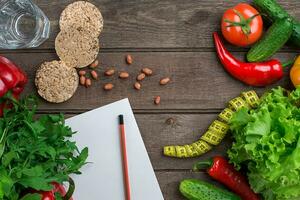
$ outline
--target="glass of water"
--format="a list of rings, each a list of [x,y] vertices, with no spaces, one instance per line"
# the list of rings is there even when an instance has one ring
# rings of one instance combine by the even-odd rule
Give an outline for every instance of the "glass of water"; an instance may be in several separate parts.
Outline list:
[[[0,48],[5,49],[10,49],[29,48],[36,47],[40,45],[49,38],[50,26],[49,20],[39,7],[30,0],[0,0]]]

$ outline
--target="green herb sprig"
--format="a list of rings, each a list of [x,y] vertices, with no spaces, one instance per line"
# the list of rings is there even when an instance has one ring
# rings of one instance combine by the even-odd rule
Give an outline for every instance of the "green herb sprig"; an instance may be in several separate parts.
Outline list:
[[[66,126],[63,114],[55,115],[43,115],[39,117],[36,116],[37,100],[33,95],[17,101],[10,96],[12,95],[7,95],[1,98],[13,107],[4,111],[4,117],[0,119],[0,200],[13,200],[24,199],[38,199],[36,195],[25,195],[30,191],[50,191],[53,187],[51,183],[54,182],[62,183],[68,180],[70,174],[80,174],[79,170],[86,162],[88,155],[88,149],[84,148],[81,152],[78,149],[75,142],[69,139],[76,133],[72,131],[70,127]]]

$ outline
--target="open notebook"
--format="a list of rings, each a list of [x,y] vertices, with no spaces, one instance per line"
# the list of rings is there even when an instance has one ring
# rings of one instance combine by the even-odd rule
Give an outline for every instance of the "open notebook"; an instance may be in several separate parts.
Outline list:
[[[118,124],[118,115],[123,113],[124,117],[127,143],[127,147],[131,193],[132,200],[164,200],[145,147],[135,119],[128,98],[105,106],[76,116],[66,120],[66,124],[70,126],[72,130],[79,132],[74,136],[79,148],[89,147],[89,155],[88,162],[92,162],[82,168],[82,175],[73,175],[76,184],[76,188],[74,196],[75,200],[124,200],[124,194],[122,162],[120,143],[120,136]]]

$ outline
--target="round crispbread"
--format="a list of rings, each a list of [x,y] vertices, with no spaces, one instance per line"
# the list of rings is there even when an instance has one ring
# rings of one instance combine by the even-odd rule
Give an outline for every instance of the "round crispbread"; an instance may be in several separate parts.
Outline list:
[[[35,84],[38,90],[38,94],[43,98],[48,101],[54,103],[61,103],[71,98],[74,94],[77,89],[79,82],[79,78],[76,69],[68,67],[63,61],[53,61],[51,62],[44,62],[39,68],[36,73]]]
[[[103,29],[103,18],[101,13],[98,8],[94,5],[88,2],[84,1],[77,1],[67,6],[63,12],[62,12],[59,23],[60,27],[61,30],[68,29],[75,29],[77,30],[86,32],[86,33],[91,35],[94,37],[99,37],[100,34]]]
[[[68,66],[72,67],[81,68],[88,66],[90,64],[96,59],[99,52],[100,45],[99,44],[99,39],[86,34],[87,33],[76,31],[78,30],[64,30],[60,32],[56,38],[55,43],[55,47],[57,54],[61,60],[65,62]]]

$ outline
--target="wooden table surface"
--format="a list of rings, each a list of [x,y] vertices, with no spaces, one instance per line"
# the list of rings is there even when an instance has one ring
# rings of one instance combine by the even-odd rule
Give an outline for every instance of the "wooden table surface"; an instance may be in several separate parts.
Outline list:
[[[220,145],[205,155],[199,158],[182,160],[163,157],[162,152],[163,145],[190,143],[198,139],[208,126],[230,99],[235,97],[245,90],[253,89],[235,80],[226,73],[218,61],[212,40],[212,32],[220,30],[220,20],[224,10],[240,2],[239,0],[142,0],[92,0],[92,2],[100,8],[104,18],[104,30],[100,39],[102,47],[99,56],[101,66],[98,70],[101,74],[100,80],[93,83],[92,87],[88,89],[80,87],[73,98],[66,103],[58,104],[51,104],[41,100],[39,113],[55,113],[62,112],[70,116],[78,114],[123,98],[129,97],[146,146],[162,190],[165,200],[176,200],[183,199],[178,191],[178,185],[180,180],[193,177],[213,182],[206,174],[190,172],[191,166],[195,161],[205,159],[217,154],[225,155],[228,148],[231,144],[230,136]],[[35,71],[41,62],[57,59],[54,48],[54,39],[59,31],[58,22],[61,11],[74,0],[34,0],[42,9],[51,20],[51,36],[43,45],[35,49],[11,51],[1,51],[2,55],[6,56],[22,66],[29,76],[30,81],[24,94],[37,93],[34,84]],[[154,75],[143,83],[142,91],[137,91],[133,89],[134,78],[140,69],[146,66],[154,69]],[[127,80],[120,80],[116,78],[107,78],[102,76],[104,70],[114,65],[117,70],[127,70],[133,78]],[[292,14],[300,18],[299,0],[278,0]],[[298,54],[299,50],[285,47],[275,56],[282,60],[287,60]],[[227,44],[228,48],[242,59],[247,49],[233,47]],[[159,79],[164,76],[172,77],[172,83],[163,87],[158,84]],[[109,92],[102,91],[103,83],[112,82],[116,85],[115,89]],[[135,61],[131,66],[127,66],[124,60],[125,54],[131,54]],[[162,100],[159,106],[153,105],[153,97],[160,94]],[[288,85],[290,80],[286,77],[276,85]],[[260,94],[268,88],[255,88]]]

